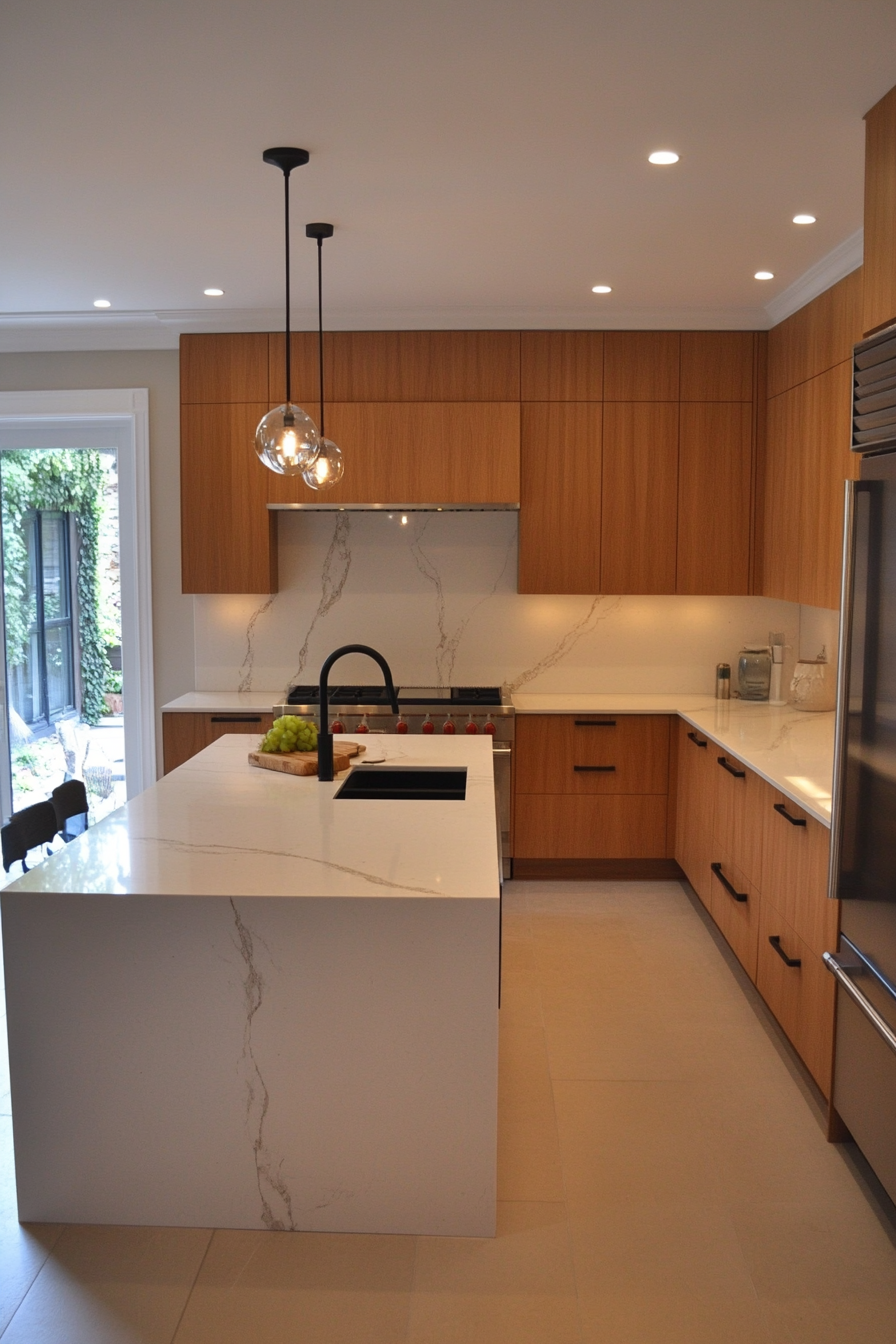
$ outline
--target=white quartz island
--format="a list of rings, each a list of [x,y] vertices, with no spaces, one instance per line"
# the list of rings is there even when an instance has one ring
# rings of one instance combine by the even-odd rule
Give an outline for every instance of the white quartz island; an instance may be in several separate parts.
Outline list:
[[[495,1230],[500,889],[490,739],[373,737],[395,763],[467,766],[465,801],[335,800],[338,786],[251,768],[244,735],[224,737],[1,893],[19,1215],[21,1220],[492,1236]]]

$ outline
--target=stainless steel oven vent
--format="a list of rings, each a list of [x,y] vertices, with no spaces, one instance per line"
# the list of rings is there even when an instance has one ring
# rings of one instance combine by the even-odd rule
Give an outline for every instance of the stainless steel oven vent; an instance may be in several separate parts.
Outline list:
[[[896,328],[892,326],[856,345],[854,355],[853,401],[851,449],[857,452],[867,452],[896,446]]]

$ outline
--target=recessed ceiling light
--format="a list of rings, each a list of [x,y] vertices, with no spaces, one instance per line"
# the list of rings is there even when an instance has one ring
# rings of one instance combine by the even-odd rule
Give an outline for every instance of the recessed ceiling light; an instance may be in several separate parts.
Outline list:
[[[612,292],[611,287],[607,285],[596,285],[592,287],[592,292],[598,294],[607,294]]]
[[[801,213],[803,214],[798,214],[793,217],[793,223],[800,225],[808,225],[816,222],[816,218],[812,214]]]
[[[111,301],[101,298],[93,301],[93,306],[100,309],[107,309],[111,307]]]
[[[774,278],[774,274],[769,271],[757,271],[754,276],[755,279],[760,280],[770,280]]]
[[[651,164],[660,165],[670,165],[679,162],[679,155],[673,151],[667,150],[659,150],[651,153],[648,157]]]
[[[211,297],[219,297],[224,295],[224,290],[220,288],[207,288],[203,290],[204,295]]]

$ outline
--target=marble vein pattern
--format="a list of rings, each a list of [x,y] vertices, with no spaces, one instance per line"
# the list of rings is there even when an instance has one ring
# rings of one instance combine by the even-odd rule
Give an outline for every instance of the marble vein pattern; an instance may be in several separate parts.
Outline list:
[[[275,600],[277,595],[272,593],[254,612],[250,618],[246,630],[246,653],[238,672],[238,693],[245,693],[251,691],[255,656],[254,639],[256,622],[269,611]]]
[[[591,633],[602,622],[608,619],[620,609],[622,601],[620,597],[609,598],[597,595],[593,600],[586,615],[570,628],[547,654],[531,667],[520,673],[507,684],[511,695],[561,662],[584,636]]]
[[[307,664],[311,639],[318,622],[324,619],[342,597],[351,567],[352,555],[350,544],[351,522],[349,513],[339,513],[337,518],[332,539],[324,560],[321,579],[321,597],[300,649],[298,663],[292,681],[297,681],[304,671]]]
[[[410,543],[409,549],[419,572],[434,588],[436,600],[436,621],[438,637],[435,653],[436,685],[440,687],[450,685],[460,643],[472,618],[482,605],[497,592],[517,543],[516,527],[507,543],[501,567],[489,589],[476,600],[453,629],[449,632],[445,588],[440,571],[431,558],[422,548],[422,539],[433,517],[429,514]]]
[[[246,1096],[246,1124],[251,1136],[256,1175],[262,1211],[261,1218],[265,1227],[272,1231],[296,1231],[297,1227],[293,1214],[291,1193],[282,1175],[283,1162],[275,1160],[265,1140],[265,1124],[270,1106],[270,1095],[253,1048],[253,1027],[255,1016],[262,1007],[265,985],[264,978],[256,963],[254,938],[241,916],[235,902],[231,897],[230,904],[233,911],[236,936],[235,942],[245,968],[244,987],[246,1014],[241,1062],[245,1074]]]

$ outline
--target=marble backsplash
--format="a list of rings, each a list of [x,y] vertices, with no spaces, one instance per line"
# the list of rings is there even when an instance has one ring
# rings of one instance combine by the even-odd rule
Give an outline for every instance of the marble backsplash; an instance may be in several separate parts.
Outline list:
[[[386,656],[399,684],[508,684],[514,689],[550,692],[711,692],[718,660],[734,664],[742,642],[767,640],[769,630],[784,631],[788,645],[787,682],[796,656],[813,657],[824,644],[832,661],[836,658],[838,614],[766,598],[569,596],[518,595],[516,591],[517,515],[513,513],[330,513],[302,515],[285,513],[280,517],[280,592],[273,597],[205,596],[195,598],[195,685],[197,690],[280,690],[292,681],[316,681],[321,663],[332,649],[349,641],[371,644]],[[339,665],[339,680],[378,681],[378,672],[368,660],[350,656]]]

